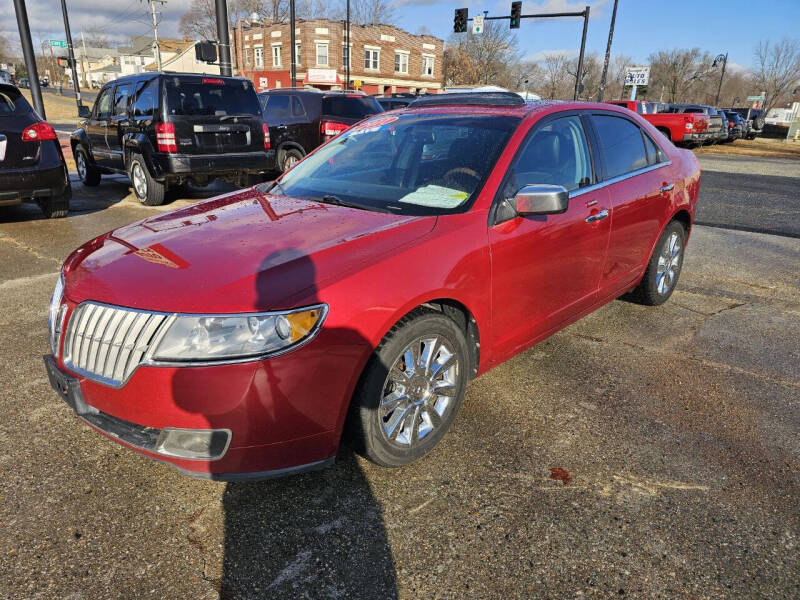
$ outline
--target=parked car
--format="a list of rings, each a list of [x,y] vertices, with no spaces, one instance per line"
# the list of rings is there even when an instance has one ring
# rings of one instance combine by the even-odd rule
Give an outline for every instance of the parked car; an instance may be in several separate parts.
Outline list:
[[[321,144],[344,131],[352,125],[366,117],[384,111],[374,98],[361,92],[342,91],[324,92],[315,90],[284,88],[271,90],[260,94],[264,121],[268,125],[273,147],[276,151],[276,168],[281,171],[285,171]]]
[[[765,124],[765,114],[763,110],[750,108],[732,108],[731,110],[736,112],[746,120],[747,128],[746,138],[751,140],[756,138],[763,131]]]
[[[23,202],[36,202],[48,219],[67,216],[72,192],[62,150],[53,127],[37,114],[16,86],[0,83],[0,206],[14,205]]]
[[[691,147],[710,142],[714,138],[714,134],[709,131],[710,116],[699,112],[687,112],[669,111],[669,105],[661,103],[619,100],[607,102],[611,104],[624,107],[640,115],[649,122],[668,139],[678,146]]]
[[[722,139],[723,135],[722,118],[714,108],[708,106],[692,104],[680,104],[674,103],[669,105],[664,112],[668,113],[691,114],[702,114],[707,115],[709,119],[709,123],[707,131],[711,134],[703,143],[709,144],[716,143]],[[724,136],[727,137],[727,131]]]
[[[728,120],[729,130],[729,141],[732,141],[744,138],[747,132],[747,122],[736,112],[732,110],[726,110],[724,112]]]
[[[27,78],[20,78],[19,83],[19,88],[29,88],[30,86],[29,79]]]
[[[459,409],[469,381],[624,293],[653,307],[667,301],[677,284],[701,182],[695,155],[666,142],[654,127],[635,113],[607,104],[567,102],[527,104],[517,95],[507,94],[430,96],[405,109],[371,117],[327,142],[272,183],[212,199],[111,231],[83,245],[66,259],[49,307],[52,355],[44,358],[52,385],[82,419],[117,442],[197,476],[218,479],[260,478],[317,468],[333,462],[343,430],[357,450],[382,466],[400,466],[422,457],[440,441]]]
[[[717,139],[717,143],[725,143],[731,141],[730,136],[728,119],[723,110],[711,107],[711,110],[721,118],[722,126]]]
[[[384,96],[375,96],[376,101],[387,111],[408,106],[412,102],[417,99],[417,95],[409,93],[394,93]]]
[[[117,173],[129,175],[136,197],[145,205],[161,205],[170,187],[188,182],[201,187],[218,178],[244,186],[261,182],[275,160],[268,132],[262,121],[259,102],[252,83],[247,79],[172,73],[148,73],[120,78],[104,86],[98,94],[93,108],[82,107],[81,116],[84,120],[70,138],[79,178],[85,186],[97,186],[103,174]]]

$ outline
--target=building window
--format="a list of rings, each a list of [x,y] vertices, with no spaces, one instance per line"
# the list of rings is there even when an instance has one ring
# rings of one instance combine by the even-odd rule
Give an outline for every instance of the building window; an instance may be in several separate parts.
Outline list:
[[[379,60],[380,50],[367,48],[365,51],[365,63],[364,68],[367,70],[379,70]]]
[[[422,55],[422,76],[434,76],[434,56]]]
[[[409,54],[405,52],[395,51],[395,72],[402,74],[408,74],[408,62]]]
[[[248,66],[251,64],[250,49],[249,47],[245,47],[244,50],[245,65]]]
[[[316,43],[316,62],[317,66],[329,66],[328,54],[328,50],[329,46],[328,43]]]
[[[352,66],[350,61],[349,52],[349,47],[343,44],[342,49],[342,66]]]
[[[282,67],[281,54],[281,45],[272,45],[272,61],[273,67]]]
[[[263,68],[263,47],[254,47],[254,60],[256,68]]]
[[[301,43],[297,42],[295,45],[295,64],[299,67],[302,63],[301,57],[302,57]]]

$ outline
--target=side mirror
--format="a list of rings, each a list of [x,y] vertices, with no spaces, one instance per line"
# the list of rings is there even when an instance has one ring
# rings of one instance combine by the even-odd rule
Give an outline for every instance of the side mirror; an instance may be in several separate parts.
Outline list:
[[[559,214],[567,211],[569,204],[569,192],[563,186],[543,184],[525,186],[517,192],[513,200],[514,207],[520,216],[533,215]]]
[[[83,118],[85,119],[90,117],[90,108],[84,105],[80,105],[78,108],[78,114],[79,118]]]

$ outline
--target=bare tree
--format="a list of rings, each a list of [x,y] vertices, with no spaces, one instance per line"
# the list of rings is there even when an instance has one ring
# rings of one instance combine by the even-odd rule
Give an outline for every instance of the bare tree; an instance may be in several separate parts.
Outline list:
[[[661,50],[648,56],[651,68],[649,88],[659,90],[664,87],[667,102],[677,102],[686,101],[689,97],[692,89],[705,82],[712,73],[712,61],[708,52],[702,52],[697,48],[687,49]]]
[[[87,46],[97,48],[111,48],[112,45],[107,35],[101,31],[90,29],[84,35],[85,42]]]
[[[390,0],[350,0],[350,19],[352,24],[357,25],[366,25],[393,24],[395,20],[395,8],[394,3]],[[338,0],[336,7],[329,11],[327,18],[339,20],[344,20],[346,15],[346,0]]]
[[[759,42],[755,50],[756,66],[754,77],[754,81],[761,91],[767,93],[764,107],[767,112],[774,107],[796,87],[800,84],[800,40],[784,38],[780,42],[772,43],[767,40]]]
[[[181,17],[178,28],[181,35],[190,39],[216,39],[217,33],[215,4],[214,0],[192,0],[188,11]],[[288,20],[289,0],[233,0],[228,3],[228,15],[231,27],[241,18],[250,18],[251,14],[256,14],[260,20],[272,23],[282,23]]]
[[[564,53],[557,52],[553,52],[544,55],[541,63],[545,73],[543,95],[551,99],[560,97],[565,86],[565,81],[568,76],[566,69],[569,59]]]
[[[488,21],[482,34],[473,34],[470,30],[465,34],[453,34],[448,43],[451,53],[446,62],[449,72],[445,74],[445,79],[455,84],[500,84],[507,83],[510,69],[519,61],[516,38],[507,26],[500,25],[500,21]]]

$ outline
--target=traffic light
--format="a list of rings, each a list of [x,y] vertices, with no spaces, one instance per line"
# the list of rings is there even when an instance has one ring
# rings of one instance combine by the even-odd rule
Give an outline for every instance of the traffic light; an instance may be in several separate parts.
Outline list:
[[[74,63],[74,59],[70,59],[69,57],[57,57],[57,62],[58,66],[64,68],[68,68],[72,67]]]
[[[209,63],[215,63],[217,60],[217,47],[216,42],[205,40],[195,43],[195,50],[196,60]]]
[[[514,29],[520,27],[521,16],[522,8],[522,1],[513,1],[511,7],[510,28]]]
[[[462,33],[467,31],[468,12],[468,8],[455,9],[454,24],[453,31],[456,33]]]

